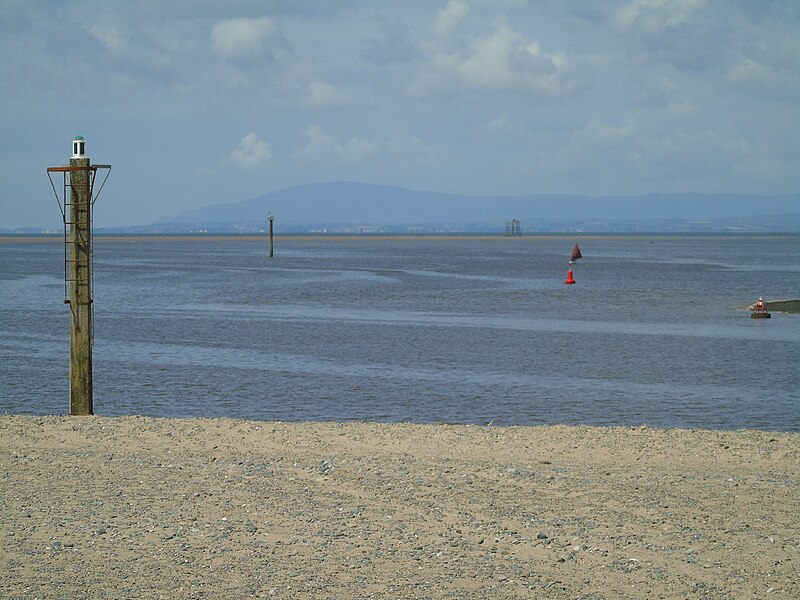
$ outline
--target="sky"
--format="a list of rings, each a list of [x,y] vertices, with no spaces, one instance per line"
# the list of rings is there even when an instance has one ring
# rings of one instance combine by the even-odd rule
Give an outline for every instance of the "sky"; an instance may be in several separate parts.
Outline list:
[[[69,163],[73,136],[84,135],[92,163],[112,165],[111,175],[95,207],[95,225],[107,227],[145,224],[214,203],[235,202],[304,183],[344,180],[473,195],[701,193],[783,194],[800,192],[800,3],[796,0],[441,0],[225,0],[0,0],[0,178],[0,228],[59,227],[62,219],[45,169]]]

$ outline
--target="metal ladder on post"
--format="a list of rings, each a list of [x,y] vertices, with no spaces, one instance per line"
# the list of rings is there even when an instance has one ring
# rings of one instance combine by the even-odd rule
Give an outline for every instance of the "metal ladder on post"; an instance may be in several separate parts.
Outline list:
[[[93,208],[96,198],[93,192],[97,169],[102,168],[108,170],[97,194],[99,196],[110,174],[111,165],[91,165],[87,167],[57,167],[48,169],[48,175],[62,215],[64,254],[64,304],[70,305],[70,310],[80,310],[80,308],[71,306],[69,287],[75,285],[89,283],[89,295],[88,302],[93,304],[94,296],[94,283],[92,275],[93,269],[94,246],[92,242],[93,234]],[[87,174],[86,184],[87,188],[87,201],[85,221],[72,221],[72,181],[72,171],[85,170]],[[85,278],[72,278],[70,265],[77,263],[77,246],[80,242],[89,244],[89,255]],[[62,202],[50,176],[50,172],[63,172],[63,179]],[[86,229],[87,240],[71,239],[70,230],[75,225],[84,225]],[[91,343],[94,343],[94,311],[91,311]]]

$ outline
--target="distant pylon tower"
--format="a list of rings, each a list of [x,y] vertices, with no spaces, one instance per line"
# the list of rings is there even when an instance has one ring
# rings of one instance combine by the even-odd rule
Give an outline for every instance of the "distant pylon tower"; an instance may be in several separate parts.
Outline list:
[[[520,222],[516,219],[512,219],[512,221],[506,223],[505,230],[505,237],[521,237],[521,233]]]
[[[93,193],[97,169],[105,169],[105,176],[98,192],[98,197],[110,172],[111,165],[91,165],[90,160],[85,154],[85,139],[77,135],[72,144],[72,155],[68,166],[47,168],[48,176],[62,214],[64,233],[64,301],[70,308],[70,415],[93,415],[92,379],[93,304],[92,259],[92,208],[96,198]],[[51,175],[55,172],[63,174],[63,190],[60,199]]]

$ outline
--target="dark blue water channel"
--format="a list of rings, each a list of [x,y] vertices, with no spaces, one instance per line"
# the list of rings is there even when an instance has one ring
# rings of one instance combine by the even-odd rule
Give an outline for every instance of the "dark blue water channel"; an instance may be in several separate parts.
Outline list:
[[[762,294],[767,299],[800,298],[800,236],[637,236],[496,238],[278,238],[275,258],[268,258],[266,240],[231,238],[128,239],[99,237],[95,245],[94,404],[97,415],[142,414],[167,417],[218,416],[264,420],[399,421],[460,423],[638,425],[727,429],[749,428],[800,431],[800,316],[774,313],[772,320],[752,320],[743,308]],[[58,240],[0,240],[0,412],[28,414],[68,413],[68,311],[63,303],[63,249]],[[564,285],[570,248],[578,240],[585,257],[574,267],[576,286]]]

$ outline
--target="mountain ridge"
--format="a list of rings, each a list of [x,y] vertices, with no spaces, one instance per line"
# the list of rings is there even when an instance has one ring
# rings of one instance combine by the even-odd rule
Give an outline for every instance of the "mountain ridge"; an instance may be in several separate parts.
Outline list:
[[[766,195],[680,193],[655,193],[627,196],[594,196],[574,194],[474,195],[423,191],[393,186],[347,181],[333,181],[304,184],[274,191],[241,201],[221,202],[190,210],[145,225],[95,228],[96,233],[126,234],[169,233],[264,233],[269,212],[275,216],[275,231],[284,233],[502,233],[513,219],[519,220],[523,232],[666,233],[800,233],[800,194]],[[30,227],[22,229],[0,229],[0,234],[51,234],[55,231]]]
[[[593,196],[572,194],[486,195],[470,195],[422,191],[393,186],[343,181],[304,184],[271,192],[242,201],[214,204],[180,213],[176,216],[156,221],[153,226],[220,224],[264,224],[268,213],[275,215],[277,226],[284,230],[306,230],[310,228],[381,227],[394,231],[405,228],[433,227],[502,229],[505,223],[515,218],[527,222],[529,230],[571,227],[592,222],[602,230],[613,223],[627,231],[635,221],[658,229],[670,222],[680,230],[681,226],[704,221],[718,223],[717,227],[750,228],[749,220],[762,222],[754,225],[758,229],[787,225],[800,228],[800,193],[774,196],[684,193],[625,196]],[[772,225],[762,223],[769,216]]]

